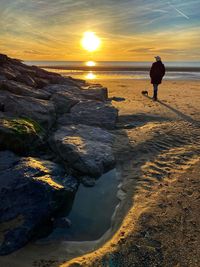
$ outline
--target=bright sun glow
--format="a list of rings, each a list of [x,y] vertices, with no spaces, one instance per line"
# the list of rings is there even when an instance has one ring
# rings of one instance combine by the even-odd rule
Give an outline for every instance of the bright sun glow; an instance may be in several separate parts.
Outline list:
[[[87,66],[91,67],[96,65],[97,64],[93,61],[88,61],[87,63],[86,61],[86,66]]]
[[[93,32],[86,32],[85,31],[84,36],[81,43],[82,43],[83,48],[90,52],[92,52],[98,49],[101,43],[100,38],[96,36],[97,35]]]

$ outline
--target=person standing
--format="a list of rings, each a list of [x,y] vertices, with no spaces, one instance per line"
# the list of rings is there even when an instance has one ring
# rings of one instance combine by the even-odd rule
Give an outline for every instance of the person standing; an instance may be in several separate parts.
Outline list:
[[[158,87],[158,85],[162,83],[162,80],[165,74],[165,67],[161,60],[161,57],[159,56],[155,56],[156,62],[153,63],[150,71],[151,83],[152,85],[153,83],[153,100],[156,101],[157,101]]]

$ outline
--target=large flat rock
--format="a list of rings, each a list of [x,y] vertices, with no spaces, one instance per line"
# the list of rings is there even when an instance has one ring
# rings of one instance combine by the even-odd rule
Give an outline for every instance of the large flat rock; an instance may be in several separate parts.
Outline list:
[[[73,95],[78,93],[79,91],[80,93],[80,87],[76,85],[72,84],[51,84],[47,86],[42,89],[46,92],[49,92],[50,94],[59,93],[69,93],[73,94]]]
[[[45,232],[44,225],[48,225],[51,220],[52,216],[56,216],[56,213],[64,206],[71,205],[71,201],[77,188],[77,181],[65,175],[63,169],[56,164],[51,162],[29,157],[24,158],[20,158],[11,153],[13,152],[5,151],[0,153],[0,234],[0,255],[4,255],[12,252],[26,244],[31,238],[40,232]]]
[[[117,119],[118,117],[118,113],[117,109],[112,106],[109,102],[105,102],[93,101],[89,100],[87,101],[80,101],[79,103],[72,107],[69,114],[65,114],[61,117],[59,118],[58,123],[62,125],[73,124],[83,124],[93,126],[97,126],[102,128],[113,129],[115,128]]]
[[[86,99],[98,101],[106,101],[108,98],[108,92],[107,88],[103,87],[99,85],[100,86],[90,86],[86,89],[82,89],[80,94],[81,94],[82,97]]]
[[[67,125],[69,126],[64,126],[58,129],[55,133],[50,139],[49,143],[56,154],[60,156],[66,163],[76,170],[77,170],[82,174],[91,175],[89,176],[97,177],[101,175],[105,172],[113,167],[115,161],[112,149],[112,144],[114,140],[114,136],[107,131],[97,127],[93,127],[84,125]]]
[[[54,85],[49,85],[44,88],[44,91],[48,92],[52,94],[57,93],[67,93],[73,95],[73,97],[75,97],[80,100],[83,99],[101,101],[106,101],[108,98],[108,92],[107,88],[100,86],[82,86],[83,87],[77,85],[69,84],[52,84]]]

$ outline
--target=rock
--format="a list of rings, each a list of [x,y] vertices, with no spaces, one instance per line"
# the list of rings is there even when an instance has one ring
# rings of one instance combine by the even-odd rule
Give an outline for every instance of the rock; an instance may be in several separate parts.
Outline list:
[[[32,98],[34,97],[29,97],[13,95],[9,95],[6,99],[4,106],[5,112],[12,115],[19,117],[29,118],[41,123],[41,125],[48,129],[50,129],[54,123],[55,121],[55,109],[53,104],[49,101],[38,99]]]
[[[64,77],[57,73],[49,72],[43,69],[41,69],[35,66],[30,67],[35,71],[35,75],[37,78],[39,82],[39,78],[42,82],[42,80],[52,84],[64,84],[66,80]],[[45,83],[44,86],[46,85]]]
[[[87,175],[94,177],[99,177],[105,172],[113,167],[115,161],[112,149],[112,144],[114,140],[114,136],[107,131],[100,128],[83,125],[71,125],[67,126],[64,126],[58,129],[53,136],[49,140],[50,145],[55,153],[70,166],[81,173]]]
[[[115,96],[109,99],[112,101],[121,102],[127,100],[125,98],[121,97],[115,97]]]
[[[72,107],[76,104],[82,100],[88,99],[92,99],[101,101],[105,101],[107,98],[107,89],[105,88],[100,88],[84,89],[80,89],[80,88],[76,86],[62,85],[51,85],[44,88],[44,89],[52,94],[51,100],[54,102],[56,109],[57,113],[61,114],[69,112]]]
[[[10,63],[14,64],[15,66],[18,65],[25,65],[23,64],[22,64],[21,60],[17,59],[13,59],[12,57],[12,59],[7,56],[8,55],[0,54],[0,61],[1,65],[7,64]]]
[[[67,218],[63,217],[64,218],[59,218],[55,220],[53,220],[53,224],[54,228],[70,228],[71,224],[72,225],[71,221]]]
[[[26,154],[31,151],[35,151],[40,148],[44,144],[43,140],[45,136],[45,132],[39,124],[31,120],[18,118],[9,118],[3,117],[5,118],[0,118],[0,150],[9,150],[22,154]]]
[[[81,86],[79,87],[83,86],[86,86],[87,84],[87,82],[85,80],[81,79],[73,78],[69,76],[64,78],[66,78],[65,84],[69,84],[77,86]]]
[[[52,217],[55,217],[59,210],[68,203],[71,203],[71,198],[74,198],[74,193],[57,180],[64,176],[64,171],[57,164],[50,162],[28,157],[29,158],[19,158],[9,151],[5,151],[0,153],[0,235],[0,255],[5,255],[12,252],[26,244],[32,237],[41,232],[45,232],[45,228],[48,229],[47,225],[50,223]]]
[[[61,117],[59,118],[58,123],[62,125],[73,124],[83,124],[87,125],[96,126],[109,129],[113,129],[115,128],[118,115],[118,111],[108,103],[93,101],[88,101],[90,100],[86,101],[82,101],[75,105],[75,106],[71,108],[70,114],[65,114]]]
[[[114,166],[115,161],[112,148],[114,137],[108,130],[101,128],[114,129],[118,113],[108,100],[108,94],[107,89],[98,84],[91,85],[82,80],[74,79],[70,77],[63,77],[59,74],[47,71],[34,66],[27,66],[20,61],[0,54],[0,255],[8,254],[20,248],[33,238],[41,237],[50,232],[55,224],[59,227],[69,227],[70,223],[66,220],[74,199],[74,195],[80,182],[86,186],[93,186],[97,178]],[[40,155],[41,159],[30,157],[34,155]],[[58,165],[61,162],[65,170]],[[56,219],[61,215],[62,219]],[[52,218],[55,219],[53,224]]]
[[[51,100],[54,104],[56,109],[56,113],[58,113],[60,114],[69,112],[71,108],[72,107],[80,101],[75,97],[73,93],[66,91],[64,92],[57,92],[52,95]]]
[[[0,54],[0,63],[3,64],[6,62],[7,62],[8,58],[6,55],[2,54]]]
[[[68,188],[69,191],[73,192],[77,190],[77,187],[79,184],[79,182],[77,186],[77,180],[77,179],[71,175],[68,175],[65,177],[66,178],[62,180],[62,185],[63,183],[64,187]]]
[[[19,157],[18,157],[13,153],[9,151],[5,151],[5,152],[0,151],[0,171],[3,171],[10,168],[19,161]]]
[[[92,177],[86,176],[82,176],[80,179],[81,183],[86,187],[91,187],[95,186],[96,182],[96,179]]]
[[[101,87],[103,86],[93,87],[95,86],[80,87],[78,84],[76,85],[69,83],[69,85],[67,80],[66,79],[65,84],[58,84],[52,85],[52,84],[45,87],[44,90],[51,93],[51,94],[56,93],[71,93],[75,97],[78,99],[86,99],[91,100],[104,101],[108,99],[108,95],[107,88]]]
[[[81,97],[80,95],[82,91],[80,87],[76,85],[66,84],[52,84],[47,86],[43,89],[46,91],[52,94],[57,93],[66,93],[73,94],[73,96],[77,97]]]
[[[50,93],[50,94],[59,93],[67,93],[71,94],[70,93],[74,95],[74,96],[78,96],[79,95],[81,91],[79,87],[74,85],[68,84],[70,85],[66,84],[53,84],[49,85],[43,88],[43,90]]]
[[[18,82],[12,81],[0,81],[0,90],[2,90],[10,92],[17,95],[33,97],[35,98],[47,100],[50,98],[50,94],[49,93],[42,90],[36,89]]]
[[[71,78],[65,78],[59,74],[51,72],[49,72],[43,69],[41,69],[35,66],[29,66],[24,64],[20,61],[15,59],[8,58],[7,56],[3,55],[0,54],[0,62],[2,66],[0,68],[0,75],[7,77],[5,78],[7,79],[17,81],[32,87],[42,88],[48,85],[49,84],[72,84],[70,85],[76,84],[76,80],[74,80]],[[77,81],[78,84],[81,81]]]
[[[5,76],[3,77],[7,77],[5,78],[9,80],[14,80],[16,79],[19,74],[20,76],[20,74],[17,70],[13,71],[13,69],[8,66],[4,66],[6,67],[1,67],[0,70],[0,75]]]
[[[8,94],[0,94],[0,111],[3,112],[4,112],[4,105],[7,95]]]
[[[48,85],[49,84],[51,83],[46,79],[34,77],[36,78],[34,79],[37,85],[37,88],[42,88]]]
[[[83,98],[93,100],[102,101],[106,101],[108,98],[108,93],[107,88],[99,86],[100,87],[89,86],[88,89],[82,89],[80,93]]]
[[[23,83],[28,86],[32,87],[36,87],[38,86],[36,82],[30,75],[26,74],[27,75],[21,74],[16,77],[16,81]]]
[[[6,80],[6,77],[4,75],[0,75],[0,81]]]

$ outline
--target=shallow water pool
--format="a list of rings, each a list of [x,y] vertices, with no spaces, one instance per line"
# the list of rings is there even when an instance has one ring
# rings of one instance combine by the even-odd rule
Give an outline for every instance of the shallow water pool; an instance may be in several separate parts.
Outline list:
[[[86,187],[81,184],[76,194],[73,205],[71,211],[67,217],[71,222],[72,224],[70,228],[55,228],[53,232],[46,238],[49,240],[57,240],[80,241],[88,241],[95,240],[99,238],[110,228],[111,224],[111,218],[119,201],[117,198],[117,193],[119,181],[117,178],[117,173],[115,168],[107,173],[101,176],[97,181],[95,187]]]

